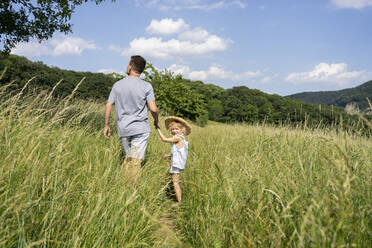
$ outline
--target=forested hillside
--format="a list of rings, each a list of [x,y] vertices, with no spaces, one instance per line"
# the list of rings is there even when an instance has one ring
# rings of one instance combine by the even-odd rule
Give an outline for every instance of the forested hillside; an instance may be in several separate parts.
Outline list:
[[[161,106],[171,114],[178,114],[189,118],[193,115],[184,115],[184,109],[194,109],[197,105],[199,114],[195,114],[196,119],[204,123],[206,117],[210,120],[227,123],[236,122],[244,122],[248,123],[263,122],[277,124],[284,122],[288,124],[301,124],[305,123],[310,126],[316,126],[320,123],[327,126],[333,124],[338,125],[341,120],[349,125],[359,121],[356,117],[349,115],[341,108],[324,105],[305,103],[295,99],[288,99],[275,94],[267,94],[255,89],[250,89],[244,86],[234,87],[230,89],[224,89],[218,86],[211,84],[206,84],[200,81],[193,81],[183,78],[179,75],[175,76],[169,71],[159,72],[150,66],[146,74],[146,78],[154,87],[157,100]]]
[[[349,103],[356,103],[361,110],[363,110],[369,107],[368,102],[366,98],[372,99],[372,80],[359,86],[352,88],[345,89],[337,91],[329,91],[311,92],[307,92],[295,94],[287,96],[288,98],[297,99],[308,103],[334,105],[334,106],[345,107]]]
[[[180,116],[194,121],[202,126],[209,120],[221,122],[243,122],[250,123],[263,122],[276,124],[283,123],[292,124],[305,123],[310,126],[338,124],[340,120],[349,124],[358,122],[357,118],[349,115],[341,108],[309,104],[298,100],[285,98],[278,95],[270,95],[254,89],[250,89],[244,86],[227,89],[211,84],[206,84],[200,81],[191,81],[168,71],[158,71],[149,63],[144,74],[146,80],[153,85],[158,105],[163,113]],[[54,91],[55,97],[63,97],[71,93],[84,76],[84,81],[78,88],[75,97],[103,101],[108,97],[111,87],[118,78],[113,75],[106,75],[101,73],[79,72],[64,70],[54,67],[49,67],[40,62],[32,62],[23,57],[12,55],[7,56],[1,55],[0,64],[0,70],[7,69],[0,84],[14,83],[8,88],[15,90],[20,88],[29,80],[35,76],[28,86],[35,86],[42,89],[52,89],[61,79],[62,81]]]
[[[24,57],[13,55],[0,55],[0,69],[2,72],[6,66],[7,70],[0,82],[0,85],[6,84],[14,80],[13,88],[21,87],[29,80],[34,77],[36,77],[30,82],[30,86],[40,87],[43,89],[50,89],[58,83],[61,79],[62,81],[54,91],[56,96],[65,96],[71,93],[74,88],[85,76],[86,78],[79,88],[76,94],[79,98],[90,99],[105,99],[109,93],[112,86],[116,79],[101,73],[81,72],[77,72],[69,70],[63,70],[56,67],[50,67],[40,62],[32,62]]]

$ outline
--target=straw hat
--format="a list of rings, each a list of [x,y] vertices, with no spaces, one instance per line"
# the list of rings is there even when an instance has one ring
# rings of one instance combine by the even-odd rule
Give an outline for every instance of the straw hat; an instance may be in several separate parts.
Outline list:
[[[177,122],[181,123],[184,127],[185,127],[186,131],[185,135],[189,135],[191,133],[191,129],[192,129],[190,125],[183,119],[179,117],[171,116],[167,117],[166,117],[165,121],[165,125],[166,129],[170,129],[169,128],[170,123],[174,121]]]

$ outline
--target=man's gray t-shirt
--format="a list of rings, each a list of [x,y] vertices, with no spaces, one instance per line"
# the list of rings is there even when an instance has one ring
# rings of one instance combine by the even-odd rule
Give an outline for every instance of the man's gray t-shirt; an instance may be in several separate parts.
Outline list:
[[[126,137],[144,133],[150,133],[150,127],[148,123],[148,114],[147,101],[154,101],[155,99],[153,89],[150,83],[146,82],[140,78],[128,76],[114,84],[107,101],[115,105],[116,119],[118,134],[121,137]]]

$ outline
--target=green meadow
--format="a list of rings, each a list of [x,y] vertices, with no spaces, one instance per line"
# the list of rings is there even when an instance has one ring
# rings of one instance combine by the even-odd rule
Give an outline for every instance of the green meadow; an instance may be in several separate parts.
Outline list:
[[[23,91],[9,93],[5,85],[0,90],[0,247],[232,247],[372,247],[372,143],[370,138],[342,129],[310,129],[303,127],[209,123],[203,128],[193,125],[193,133],[187,138],[190,144],[187,167],[182,176],[183,202],[179,208],[171,208],[173,201],[167,194],[169,188],[168,161],[162,157],[171,150],[168,144],[162,143],[154,130],[151,134],[145,161],[137,185],[126,179],[125,171],[121,167],[122,158],[119,140],[115,132],[109,140],[103,137],[103,120],[104,103],[91,101],[75,100],[72,95],[62,99],[53,99],[51,92],[26,91],[27,84]]]

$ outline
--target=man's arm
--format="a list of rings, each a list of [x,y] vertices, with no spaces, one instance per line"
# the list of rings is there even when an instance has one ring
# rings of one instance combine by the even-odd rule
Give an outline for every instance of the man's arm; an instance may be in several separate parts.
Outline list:
[[[156,105],[155,101],[147,101],[147,104],[150,111],[154,119],[154,125],[156,129],[159,128],[160,128],[160,124],[158,115],[159,115],[158,109]]]
[[[105,119],[104,136],[107,138],[109,138],[111,134],[111,131],[109,125],[110,115],[112,107],[112,103],[111,102],[107,102],[105,108]]]

